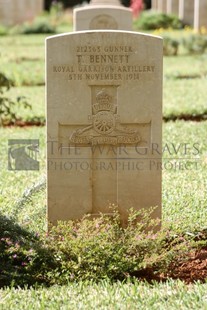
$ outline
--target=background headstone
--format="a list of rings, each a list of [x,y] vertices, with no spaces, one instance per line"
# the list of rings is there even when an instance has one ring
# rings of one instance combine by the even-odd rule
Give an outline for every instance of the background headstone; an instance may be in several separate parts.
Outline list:
[[[151,0],[151,9],[153,10],[157,10],[158,8],[158,0]]]
[[[203,27],[207,27],[207,0],[152,0],[151,5],[152,3],[152,9],[155,10],[169,14],[173,14],[179,16],[180,19],[186,24],[194,27],[194,29],[198,31]]]
[[[130,32],[112,31],[88,31],[90,32],[72,33],[47,38],[47,146],[48,173],[47,180],[48,206],[48,221],[54,224],[59,220],[79,219],[85,214],[89,213],[96,217],[101,212],[106,213],[110,212],[109,204],[114,204],[118,206],[123,222],[127,219],[127,210],[132,207],[136,209],[158,206],[155,216],[160,218],[161,208],[161,177],[162,87],[162,38]]]
[[[202,27],[206,27],[207,29],[207,1],[205,0],[195,0],[194,11],[194,27],[197,31]]]
[[[169,14],[173,14],[178,16],[179,12],[179,0],[167,0],[167,13]]]
[[[179,18],[185,22],[183,23],[193,26],[194,20],[194,0],[179,0]]]
[[[132,30],[132,13],[131,9],[121,6],[118,0],[114,1],[100,0],[94,0],[90,5],[75,9],[74,12],[74,31],[89,30],[109,29],[114,30]],[[111,5],[108,3],[111,2]]]
[[[118,0],[91,0],[90,3],[90,5],[121,5],[120,1]]]
[[[166,0],[157,0],[157,10],[163,13],[166,13],[167,9],[167,4]]]
[[[33,19],[43,11],[43,0],[0,0],[0,24],[11,26],[16,24],[20,24],[26,21],[30,21]]]

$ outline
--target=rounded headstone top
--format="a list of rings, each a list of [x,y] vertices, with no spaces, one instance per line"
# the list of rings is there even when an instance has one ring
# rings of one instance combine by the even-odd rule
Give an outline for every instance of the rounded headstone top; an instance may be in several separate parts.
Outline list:
[[[120,6],[121,4],[119,0],[91,0],[90,3],[90,5],[116,5]]]

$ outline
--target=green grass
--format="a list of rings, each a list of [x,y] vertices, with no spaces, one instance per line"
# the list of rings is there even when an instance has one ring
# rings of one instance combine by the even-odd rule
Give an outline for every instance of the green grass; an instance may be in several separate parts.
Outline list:
[[[207,182],[207,143],[206,138],[207,126],[207,122],[195,123],[197,122],[184,122],[168,123],[164,126],[163,146],[167,142],[168,148],[163,155],[163,163],[170,161],[164,158],[178,158],[174,164],[175,169],[171,169],[171,165],[167,164],[164,166],[163,175],[163,216],[164,222],[169,223],[173,230],[185,230],[201,229],[207,226],[207,198],[206,194]],[[176,148],[181,147],[176,155],[171,146],[172,146],[173,142]],[[198,153],[193,146],[195,143],[198,150]],[[188,150],[186,150],[184,146],[186,143]],[[188,171],[186,167],[190,169]]]
[[[44,85],[45,81],[44,72],[44,60],[42,59],[36,59],[32,60],[31,58],[27,57],[23,58],[26,60],[19,60],[22,58],[17,57],[17,58],[10,60],[7,61],[9,62],[2,63],[1,68],[1,72],[3,72],[7,77],[13,81],[14,86],[39,86]]]
[[[45,98],[45,87],[43,86],[38,87],[36,86],[31,87],[27,87],[23,86],[25,87],[12,87],[8,93],[5,94],[14,100],[19,96],[25,96],[28,103],[31,104],[32,108],[30,111],[30,109],[26,109],[23,107],[16,109],[16,112],[20,115],[22,119],[27,120],[34,120],[39,118],[42,120],[46,119],[45,118],[46,109]]]
[[[187,55],[169,56],[165,56],[164,59],[163,63],[164,69],[164,77],[167,78],[173,79],[180,78],[185,78],[206,77],[207,75],[206,62],[207,64],[207,54],[202,54],[204,55]]]
[[[71,284],[61,287],[55,286],[48,289],[12,289],[0,290],[0,309],[19,309],[23,310],[32,309],[71,310],[81,309],[88,310],[95,309],[132,310],[158,310],[156,309],[164,310],[168,309],[170,310],[179,309],[183,310],[194,309],[207,309],[207,284],[201,285],[199,283],[189,286],[184,285],[181,281],[172,281],[162,284],[156,284],[152,285],[137,282],[124,284],[119,282],[111,284],[107,281],[103,281],[98,284],[90,282],[86,283],[82,282]]]
[[[45,134],[45,128],[30,127],[25,129],[15,128],[1,129],[1,133],[2,135],[0,148],[1,168],[0,186],[1,190],[0,203],[1,209],[1,213],[7,216],[12,216],[24,227],[26,227],[34,231],[41,231],[46,229],[46,207],[45,192],[37,193],[37,196],[34,201],[32,200],[21,208],[17,205],[18,200],[22,197],[26,188],[30,188],[44,176],[46,172],[45,168],[46,164]],[[40,151],[39,155],[40,165],[40,171],[8,171],[8,160],[7,156],[8,150],[8,139],[40,139]],[[40,212],[42,216],[39,216]]]
[[[44,84],[44,60],[45,56],[44,47],[44,43],[46,35],[20,35],[17,36],[0,37],[0,59],[1,71],[14,81],[14,84],[18,86],[23,85],[35,85]]]
[[[166,118],[171,118],[178,117],[182,115],[186,115],[191,116],[206,114],[207,119],[207,91],[206,93],[207,85],[207,78],[193,79],[178,79],[176,80],[164,78],[163,89],[163,116]]]
[[[207,309],[207,285],[198,283],[188,286],[179,281],[170,281],[164,284],[155,283],[151,285],[144,283],[111,283],[104,281],[98,284],[82,282],[48,288],[40,288],[20,289],[8,288],[0,291],[0,309],[114,309]],[[207,198],[206,194],[207,182],[207,122],[190,122],[179,121],[165,123],[163,130],[163,145],[168,144],[163,155],[163,225],[178,233],[193,233],[207,228]],[[26,190],[33,188],[46,174],[45,127],[14,128],[0,128],[0,209],[1,215],[11,218],[27,232],[38,233],[44,236],[46,229],[46,194],[44,188],[36,192],[23,204],[19,204]],[[44,42],[46,35],[17,35],[0,37],[0,61],[1,71],[14,80],[16,86],[7,93],[9,97],[25,96],[32,105],[32,111],[20,109],[19,114],[25,120],[45,117],[44,86],[38,86],[44,84],[44,63],[45,59]],[[163,116],[169,119],[186,115],[201,115],[207,113],[207,69],[207,55],[201,55],[193,56],[182,53],[176,57],[164,57],[164,66]],[[39,155],[40,171],[8,171],[8,139],[40,139],[40,151]],[[185,33],[177,31],[175,35],[179,40]],[[185,154],[184,145],[188,144],[189,151]],[[199,150],[199,154],[195,154],[194,143]],[[68,30],[66,24],[59,31]],[[180,148],[176,155],[173,147]]]

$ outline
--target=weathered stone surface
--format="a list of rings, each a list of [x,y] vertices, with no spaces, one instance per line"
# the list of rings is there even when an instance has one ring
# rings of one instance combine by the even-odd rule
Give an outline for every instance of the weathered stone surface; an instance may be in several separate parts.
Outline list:
[[[47,154],[48,166],[47,186],[48,190],[48,221],[54,223],[58,220],[77,219],[87,213],[97,215],[101,212],[110,213],[109,204],[117,204],[124,222],[127,218],[127,210],[131,207],[137,209],[158,206],[156,216],[160,217],[161,209],[161,141],[162,107],[162,38],[130,32],[112,31],[89,31],[55,36],[47,39],[47,128],[48,150]]]

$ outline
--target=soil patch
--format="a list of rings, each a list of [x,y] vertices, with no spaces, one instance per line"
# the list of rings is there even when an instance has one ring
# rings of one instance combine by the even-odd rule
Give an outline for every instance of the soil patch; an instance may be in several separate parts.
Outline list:
[[[185,282],[187,284],[193,283],[199,281],[203,283],[207,282],[207,246],[198,250],[192,251],[187,255],[185,260],[177,261],[178,262],[173,262],[169,265],[168,270],[164,273],[155,273],[153,269],[147,268],[132,275],[136,277],[141,280],[146,281],[150,283],[153,281],[164,282],[170,278],[175,280],[178,279]]]
[[[184,281],[188,284],[199,280],[199,281],[203,282],[207,281],[207,247],[204,247],[204,248],[193,251],[189,253],[185,261],[181,261],[177,263],[172,263],[169,267],[169,271],[167,275],[167,276],[172,278],[175,279],[180,279]]]

